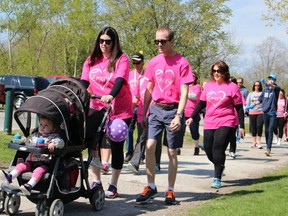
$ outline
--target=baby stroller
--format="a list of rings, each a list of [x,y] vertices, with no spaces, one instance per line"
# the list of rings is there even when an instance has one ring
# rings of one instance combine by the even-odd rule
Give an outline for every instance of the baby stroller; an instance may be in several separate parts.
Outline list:
[[[62,149],[57,149],[51,154],[47,148],[34,147],[25,145],[25,143],[17,143],[14,141],[9,142],[9,148],[17,150],[9,169],[13,168],[19,160],[24,161],[30,152],[45,154],[50,154],[52,159],[50,167],[48,171],[33,189],[27,198],[36,205],[35,215],[64,215],[64,204],[73,201],[80,197],[88,198],[94,210],[98,211],[102,209],[105,201],[105,195],[102,187],[98,187],[90,188],[88,177],[88,169],[91,159],[89,156],[87,160],[83,159],[82,151],[87,148],[87,143],[92,143],[97,141],[99,132],[102,130],[105,123],[105,116],[107,117],[109,110],[105,113],[101,112],[97,113],[96,118],[104,118],[100,121],[94,121],[100,124],[90,126],[87,122],[89,111],[89,106],[90,96],[81,81],[75,78],[68,78],[66,79],[60,79],[49,85],[47,89],[41,91],[38,95],[28,98],[22,106],[14,112],[14,117],[25,137],[28,137],[31,133],[31,125],[33,118],[37,118],[37,114],[46,116],[52,120],[57,120],[61,119],[60,133],[65,142],[65,147]],[[20,197],[25,195],[16,187],[12,185],[2,185],[0,192],[0,213],[4,211],[9,215],[16,215],[20,206]],[[31,177],[32,172],[25,172],[16,178],[20,186],[26,183]],[[94,116],[89,116],[89,120],[94,118]]]

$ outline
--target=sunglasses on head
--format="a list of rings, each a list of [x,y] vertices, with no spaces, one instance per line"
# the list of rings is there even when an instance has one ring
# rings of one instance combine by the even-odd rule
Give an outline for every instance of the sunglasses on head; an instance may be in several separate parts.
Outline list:
[[[104,44],[105,41],[105,44],[109,45],[113,42],[112,41],[111,39],[106,40],[104,39],[100,39],[100,44]]]
[[[137,65],[141,64],[141,61],[137,62],[133,62],[132,61],[133,65]]]
[[[164,45],[169,41],[171,40],[159,40],[155,39],[154,42],[156,45],[159,45],[160,42],[163,46]]]

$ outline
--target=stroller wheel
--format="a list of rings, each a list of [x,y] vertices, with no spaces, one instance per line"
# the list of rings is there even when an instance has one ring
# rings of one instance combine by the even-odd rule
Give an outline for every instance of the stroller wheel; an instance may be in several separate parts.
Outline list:
[[[10,215],[14,215],[18,212],[20,205],[21,201],[20,196],[19,196],[15,194],[9,194],[5,199],[4,203],[4,207],[6,214]]]
[[[91,197],[90,203],[91,203],[93,208],[95,211],[99,211],[103,208],[105,200],[105,196],[103,188],[98,188],[93,194],[92,199]]]
[[[35,212],[35,216],[48,216],[48,212],[46,206],[47,208],[46,200],[41,200],[39,201],[38,201]]]
[[[0,212],[1,214],[4,210],[4,202],[6,197],[6,193],[4,191],[0,191]]]
[[[60,200],[62,199],[55,199],[52,203],[50,207],[49,214],[49,216],[63,216],[64,214],[64,205],[62,201]]]

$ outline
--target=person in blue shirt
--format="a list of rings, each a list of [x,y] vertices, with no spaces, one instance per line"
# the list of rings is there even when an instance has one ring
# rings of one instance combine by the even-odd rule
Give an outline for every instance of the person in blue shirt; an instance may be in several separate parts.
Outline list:
[[[280,91],[280,87],[276,84],[277,75],[273,74],[272,74],[268,76],[268,80],[267,84],[263,78],[261,81],[265,86],[265,87],[260,96],[258,100],[260,104],[261,103],[262,103],[263,117],[265,128],[266,147],[266,151],[265,152],[266,156],[270,156],[272,144],[273,134],[273,129],[277,114],[277,103]]]
[[[246,100],[249,93],[248,89],[243,85],[244,83],[244,81],[242,77],[238,77],[237,80],[237,85],[242,95],[244,96],[245,100]]]

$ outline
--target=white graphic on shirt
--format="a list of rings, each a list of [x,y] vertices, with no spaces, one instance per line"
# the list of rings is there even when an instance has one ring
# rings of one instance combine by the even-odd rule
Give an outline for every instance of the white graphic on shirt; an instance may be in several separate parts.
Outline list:
[[[162,93],[166,89],[172,84],[175,79],[175,75],[174,71],[170,70],[166,70],[164,73],[161,69],[157,69],[155,73],[156,79],[156,83],[157,83],[160,90]]]
[[[91,70],[89,75],[90,79],[91,80],[98,86],[103,90],[109,82],[113,74],[114,73],[105,73],[106,69],[105,68],[102,72],[102,70],[98,68]]]
[[[264,98],[271,98],[273,94],[272,92],[268,93],[270,92],[264,92]]]
[[[129,84],[131,89],[134,90],[136,89],[137,83],[137,79],[136,82],[133,78],[132,80],[130,80]]]
[[[226,95],[224,91],[218,91],[217,93],[213,91],[209,91],[207,94],[207,101],[211,102],[214,106],[216,106],[224,99]]]

